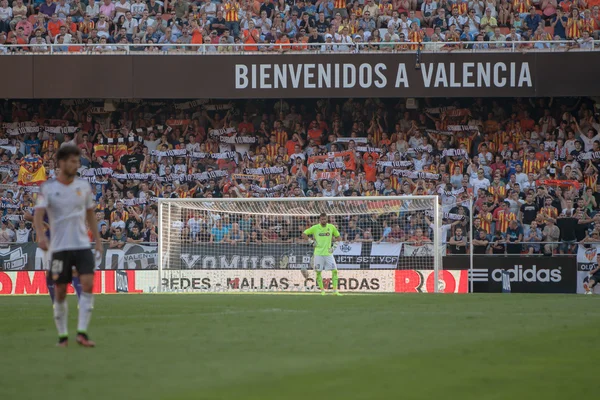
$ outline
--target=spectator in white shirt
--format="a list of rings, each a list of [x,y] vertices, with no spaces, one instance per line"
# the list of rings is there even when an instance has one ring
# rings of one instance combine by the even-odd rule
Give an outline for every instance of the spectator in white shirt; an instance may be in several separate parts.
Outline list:
[[[1,222],[0,235],[0,243],[4,244],[11,243],[15,240],[15,232],[11,229],[12,225],[9,225],[8,221],[7,221],[3,219]]]
[[[484,176],[484,171],[481,167],[477,171],[477,175],[475,178],[471,178],[470,181],[470,185],[472,186],[474,194],[475,193],[477,193],[479,189],[483,189],[487,191],[490,185],[490,181]]]
[[[16,232],[16,243],[25,243],[29,242],[29,235],[31,231],[31,229],[27,228],[25,221],[26,220],[22,220],[19,222],[19,226]]]
[[[64,22],[65,21],[67,16],[70,15],[70,5],[65,1],[67,0],[60,0],[58,4],[56,5],[56,9],[55,13],[57,14],[59,19]]]
[[[131,11],[131,4],[126,0],[119,0],[119,1],[115,3],[115,10],[116,12],[114,20],[116,22],[119,18],[122,14],[124,16],[127,12]]]
[[[349,34],[349,30],[348,27],[344,27],[341,34],[336,34],[336,42],[340,44],[337,48],[337,51],[350,51],[350,46],[352,46],[353,42],[352,38]]]
[[[515,173],[516,183],[518,183],[522,188],[523,183],[527,181],[528,180],[528,176],[522,170],[522,166],[519,164],[518,163],[515,167]]]
[[[86,7],[86,14],[90,16],[90,18],[96,22],[98,18],[99,12],[99,4],[96,3],[95,0],[89,0],[89,4]]]
[[[13,12],[11,7],[9,7],[7,0],[2,0],[0,3],[0,32],[4,32],[6,33],[10,31],[10,22],[13,16]]]

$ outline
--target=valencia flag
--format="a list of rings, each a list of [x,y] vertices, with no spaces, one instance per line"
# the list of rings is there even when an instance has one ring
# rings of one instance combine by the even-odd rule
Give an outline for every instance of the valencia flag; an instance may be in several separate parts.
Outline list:
[[[126,144],[118,144],[114,145],[95,145],[94,148],[95,155],[98,157],[105,157],[112,154],[117,162],[123,156],[127,154],[128,149]]]
[[[41,157],[25,156],[21,162],[18,177],[18,184],[25,186],[39,185],[45,181],[46,181],[47,177],[46,171],[43,165]]]

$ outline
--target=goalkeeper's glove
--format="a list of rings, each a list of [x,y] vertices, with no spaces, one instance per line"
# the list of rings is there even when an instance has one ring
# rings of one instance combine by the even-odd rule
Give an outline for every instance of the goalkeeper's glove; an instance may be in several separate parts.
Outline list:
[[[314,239],[310,238],[308,240],[309,244],[314,246],[315,244],[315,243]]]
[[[332,254],[338,246],[339,243],[337,242],[333,242],[332,245],[329,250],[329,253]]]

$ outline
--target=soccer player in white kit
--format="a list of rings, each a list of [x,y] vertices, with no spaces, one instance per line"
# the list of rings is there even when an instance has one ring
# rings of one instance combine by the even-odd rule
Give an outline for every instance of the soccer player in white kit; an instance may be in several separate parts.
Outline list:
[[[80,166],[80,150],[71,144],[60,148],[56,155],[59,171],[57,178],[46,182],[41,186],[34,214],[34,225],[37,232],[44,232],[44,217],[47,212],[51,235],[50,244],[46,235],[38,234],[38,246],[43,250],[51,249],[50,275],[55,284],[54,318],[59,337],[58,346],[64,347],[68,346],[68,308],[66,298],[67,285],[72,281],[72,268],[76,269],[79,275],[82,289],[79,305],[78,325],[76,341],[84,347],[94,347],[95,343],[89,340],[87,332],[93,306],[93,287],[95,260],[87,231],[86,222],[90,226],[97,251],[101,253],[102,247],[96,227],[95,208],[91,185],[87,181],[77,177],[77,171]]]

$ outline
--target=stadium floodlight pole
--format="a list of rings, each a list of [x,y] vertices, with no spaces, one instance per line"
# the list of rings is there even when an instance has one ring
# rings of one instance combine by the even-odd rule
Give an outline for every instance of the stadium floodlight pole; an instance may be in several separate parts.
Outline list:
[[[473,235],[474,237],[473,228],[474,211],[473,208],[474,204],[473,201],[473,197],[470,197],[469,201],[470,213],[470,236],[469,241],[470,239],[469,266],[469,285],[470,289],[469,292],[473,294],[473,281],[472,277],[474,265],[474,256]]]
[[[439,200],[437,194],[434,198],[434,228],[435,228],[433,233],[434,237],[433,239],[434,249],[433,253],[434,257],[434,293],[439,293],[439,274],[441,253],[442,253],[440,238],[441,233],[440,218],[439,212],[440,214]]]

